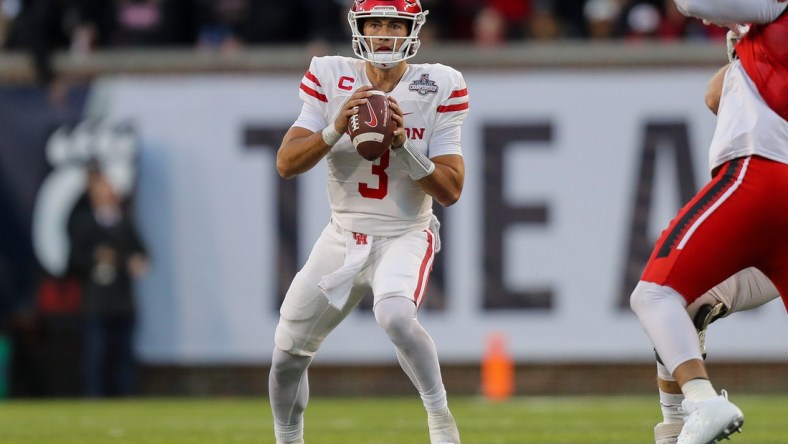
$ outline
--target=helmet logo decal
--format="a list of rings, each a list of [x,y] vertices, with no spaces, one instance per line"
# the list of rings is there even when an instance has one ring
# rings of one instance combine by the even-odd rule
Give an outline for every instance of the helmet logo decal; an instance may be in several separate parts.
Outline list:
[[[409,91],[415,91],[422,95],[425,95],[429,93],[437,93],[438,89],[436,82],[429,79],[429,74],[422,74],[420,79],[413,81],[409,86]]]

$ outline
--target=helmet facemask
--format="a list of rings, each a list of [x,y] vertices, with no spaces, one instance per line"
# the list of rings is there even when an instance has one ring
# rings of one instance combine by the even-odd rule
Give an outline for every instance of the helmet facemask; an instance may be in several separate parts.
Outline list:
[[[378,68],[389,69],[397,65],[401,62],[414,56],[420,45],[418,34],[426,19],[427,11],[412,13],[398,11],[395,6],[375,6],[369,11],[362,11],[356,12],[352,10],[347,14],[352,34],[352,45],[355,55],[371,63]],[[402,37],[397,37],[385,35],[373,35],[367,36],[363,35],[363,25],[365,20],[370,18],[381,18],[405,20],[409,25],[410,31],[409,35]],[[373,51],[371,39],[388,39],[392,41],[393,50],[389,52]]]

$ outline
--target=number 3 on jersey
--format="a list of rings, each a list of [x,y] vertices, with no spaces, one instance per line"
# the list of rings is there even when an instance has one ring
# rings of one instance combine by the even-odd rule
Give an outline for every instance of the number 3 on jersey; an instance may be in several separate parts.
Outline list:
[[[377,188],[370,187],[367,183],[359,183],[358,190],[362,197],[372,199],[382,199],[387,195],[388,187],[388,177],[385,171],[389,164],[390,151],[386,151],[379,159],[379,164],[373,164],[371,168],[371,173],[376,176],[378,176],[378,184]]]

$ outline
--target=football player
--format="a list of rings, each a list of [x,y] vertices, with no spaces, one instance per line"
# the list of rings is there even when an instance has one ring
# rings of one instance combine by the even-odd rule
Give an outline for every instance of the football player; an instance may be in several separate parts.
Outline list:
[[[705,360],[706,355],[705,342],[706,330],[709,324],[722,317],[726,317],[735,312],[748,310],[762,305],[780,296],[777,290],[765,275],[755,268],[748,268],[736,274],[698,298],[687,310],[698,332],[702,356]],[[659,390],[660,404],[663,416],[663,420],[654,427],[655,444],[675,444],[684,425],[684,416],[681,404],[684,399],[681,389],[657,355],[657,381]],[[706,105],[716,115],[718,111],[724,78],[728,65],[724,65],[709,81],[705,99]],[[733,61],[736,57],[734,49],[735,44],[747,30],[747,27],[736,26],[728,32],[728,53],[729,61]]]
[[[788,48],[784,44],[788,36],[788,17],[785,0],[676,0],[679,9],[686,14],[724,26],[750,25],[750,30],[733,46],[738,57],[722,72],[717,125],[710,149],[710,165],[713,178],[679,213],[659,239],[641,278],[631,297],[631,306],[654,345],[664,367],[660,378],[680,388],[683,426],[675,441],[680,444],[713,444],[741,429],[744,419],[742,411],[727,399],[727,393],[717,394],[709,379],[702,357],[699,334],[685,307],[694,303],[706,290],[724,282],[728,278],[761,281],[752,266],[763,272],[788,307],[788,207],[782,204],[788,196]],[[713,309],[698,326],[703,330],[707,319],[715,318]],[[763,283],[764,295],[772,291]]]
[[[432,211],[433,200],[446,207],[457,202],[465,181],[460,139],[461,127],[469,106],[467,89],[462,74],[446,65],[406,63],[419,50],[419,34],[428,13],[417,0],[355,0],[348,15],[355,58],[335,56],[313,58],[300,84],[301,113],[284,137],[277,154],[277,171],[287,179],[308,171],[325,158],[328,170],[328,196],[332,215],[302,269],[295,275],[281,307],[269,380],[269,391],[277,444],[304,442],[304,412],[309,398],[307,369],[325,337],[350,313],[370,290],[374,296],[374,317],[394,345],[398,360],[420,395],[426,411],[431,444],[460,444],[459,432],[448,406],[435,344],[417,319],[417,308],[422,304],[435,253],[440,249],[439,224]],[[373,87],[388,93],[397,126],[391,148],[375,161],[364,160],[356,151],[346,133],[349,119],[367,100]]]

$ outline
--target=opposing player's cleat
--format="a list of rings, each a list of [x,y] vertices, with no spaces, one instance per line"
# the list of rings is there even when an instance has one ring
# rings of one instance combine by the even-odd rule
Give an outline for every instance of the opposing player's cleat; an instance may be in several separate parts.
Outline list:
[[[726,439],[735,432],[740,432],[744,421],[743,414],[741,410],[727,399],[727,392],[723,390],[720,396],[699,402],[695,402],[685,399],[682,404],[686,414],[684,426],[677,440],[677,444],[713,444],[722,439]]]
[[[705,360],[706,353],[705,340],[707,327],[716,320],[722,317],[727,313],[728,309],[722,302],[719,302],[714,305],[709,304],[705,304],[699,307],[698,311],[693,319],[693,323],[698,333],[700,344],[701,352]]]
[[[655,426],[654,430],[655,444],[676,444],[684,423],[669,423],[661,422]]]
[[[459,432],[455,421],[450,411],[447,409],[445,414],[435,415],[428,415],[428,422],[431,444],[460,444]]]

